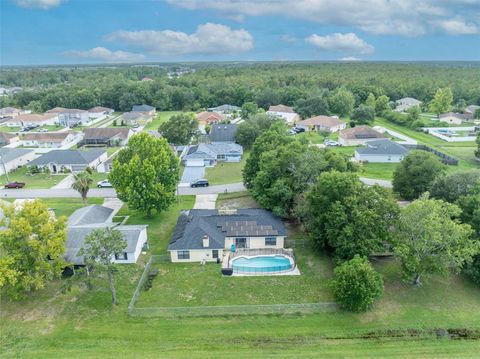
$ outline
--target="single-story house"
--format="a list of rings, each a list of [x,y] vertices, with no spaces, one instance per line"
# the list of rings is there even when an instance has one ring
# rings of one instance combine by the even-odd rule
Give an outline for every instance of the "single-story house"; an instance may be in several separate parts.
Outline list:
[[[222,258],[224,251],[229,251],[234,244],[236,248],[249,248],[253,249],[268,248],[283,248],[286,232],[283,222],[268,211],[261,209],[241,209],[229,211],[202,209],[194,209],[187,211],[182,211],[179,217],[168,248],[172,262],[188,262],[217,261],[217,258]]]
[[[0,175],[11,172],[16,169],[33,161],[36,157],[34,150],[30,149],[18,148],[10,148],[2,147],[0,150]]]
[[[235,143],[225,142],[216,142],[208,144],[203,143],[189,147],[182,159],[185,165],[189,167],[194,167],[205,166],[210,167],[215,166],[217,162],[240,162],[243,152],[243,147]]]
[[[316,131],[328,131],[332,133],[340,131],[346,128],[346,122],[342,121],[337,118],[328,116],[322,115],[310,118],[297,122],[296,127],[305,129],[305,131],[315,130]]]
[[[110,227],[121,232],[127,245],[125,249],[122,253],[118,253],[111,257],[114,263],[136,263],[143,249],[148,248],[147,235],[147,225],[117,225],[112,223],[113,209],[98,205],[91,205],[79,209],[72,214],[68,220],[65,260],[75,265],[84,265],[84,257],[79,255],[79,252],[84,245],[85,237],[91,233],[95,229]]]
[[[27,165],[32,166],[37,166],[41,168],[48,168],[53,173],[68,171],[75,172],[83,171],[88,167],[95,169],[108,158],[107,152],[102,149],[90,149],[88,150],[53,150],[44,154]]]
[[[113,154],[106,160],[99,165],[97,167],[97,172],[102,173],[108,173],[112,170],[113,166],[113,162],[118,152],[116,152]]]
[[[397,163],[402,161],[409,151],[406,148],[399,144],[388,139],[379,139],[381,140],[367,141],[365,147],[357,148],[355,150],[355,157],[358,161],[362,162],[381,163]]]
[[[133,131],[127,127],[108,127],[104,128],[84,128],[84,136],[83,140],[78,144],[81,146],[97,145],[104,146],[125,146],[128,142],[129,138],[133,135]]]
[[[215,112],[205,111],[203,111],[197,114],[196,113],[196,118],[200,126],[204,126],[209,125],[216,124],[223,121],[225,118],[222,114]]]
[[[403,98],[396,101],[396,107],[393,111],[400,112],[404,112],[411,108],[416,107],[414,106],[419,106],[423,103],[422,102],[414,98],[409,97]]]
[[[227,114],[231,114],[235,112],[238,113],[241,109],[240,107],[232,105],[226,104],[216,107],[208,108],[207,111],[210,112],[214,112],[225,115]]]
[[[145,113],[137,112],[125,112],[127,113],[123,113],[120,120],[117,120],[117,125],[123,124],[129,126],[133,126],[141,124],[145,124],[151,120],[151,117],[144,114]]]
[[[268,111],[266,113],[273,116],[282,118],[283,119],[288,123],[286,124],[293,124],[300,120],[300,116],[295,112],[293,108],[285,105],[279,104],[280,105],[270,106]]]
[[[365,144],[369,141],[378,139],[385,138],[385,135],[375,130],[368,126],[364,125],[360,125],[355,127],[342,130],[339,134],[339,143],[343,146],[356,146]]]
[[[144,105],[134,105],[132,108],[132,112],[139,112],[144,114],[147,116],[153,117],[155,115],[156,111],[155,107],[143,104]]]
[[[25,127],[34,126],[55,125],[58,121],[58,116],[55,114],[21,114],[13,117],[4,123],[5,126],[12,127]]]
[[[113,113],[115,111],[112,109],[100,106],[96,106],[88,110],[90,119],[91,118],[98,119],[102,118],[102,119]]]
[[[237,129],[237,125],[233,124],[216,124],[211,126],[211,131],[210,129],[209,137],[211,142],[235,142],[235,136]]]
[[[50,110],[45,113],[48,114],[58,114],[58,123],[63,126],[68,127],[74,127],[80,125],[87,125],[93,120],[90,116],[89,111],[77,109],[71,109],[59,107]]]
[[[17,134],[5,132],[0,132],[0,147],[6,146],[19,141],[19,138]]]
[[[439,115],[439,119],[441,122],[445,122],[451,124],[455,124],[459,125],[468,120],[467,116],[463,114],[459,113],[449,112],[447,113],[441,114]]]
[[[5,107],[0,109],[0,118],[3,117],[15,117],[19,115],[25,114],[29,114],[32,112],[29,110],[24,110],[12,107]]]
[[[476,105],[468,105],[464,111],[464,116],[465,114],[466,118],[471,119],[469,120],[475,119],[476,112],[479,111],[480,111],[480,106]]]
[[[33,132],[27,133],[21,137],[22,146],[30,147],[51,148],[59,148],[64,146],[79,138],[79,134],[72,131],[66,131],[64,132],[47,132],[43,133],[37,132]]]

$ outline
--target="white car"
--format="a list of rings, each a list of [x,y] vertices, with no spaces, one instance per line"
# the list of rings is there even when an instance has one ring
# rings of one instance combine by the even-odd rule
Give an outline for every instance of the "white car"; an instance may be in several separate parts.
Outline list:
[[[107,180],[102,180],[97,183],[97,187],[100,188],[111,188],[112,186],[112,184]]]
[[[329,146],[340,146],[340,143],[336,141],[332,140],[325,140],[324,143],[324,145]]]
[[[48,129],[44,128],[40,128],[36,131],[39,132],[48,132]]]

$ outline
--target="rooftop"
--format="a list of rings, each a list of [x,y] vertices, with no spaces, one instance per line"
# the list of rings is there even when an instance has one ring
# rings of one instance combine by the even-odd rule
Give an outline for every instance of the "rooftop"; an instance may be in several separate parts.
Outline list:
[[[333,117],[321,115],[315,117],[309,118],[298,122],[297,125],[311,126],[315,126],[334,127],[345,123],[345,122]]]
[[[40,157],[34,160],[29,163],[30,166],[35,165],[46,165],[52,163],[67,165],[75,164],[76,165],[87,165],[105,153],[105,150],[101,149],[90,149],[88,150],[53,150],[44,154]]]
[[[32,141],[53,142],[61,142],[65,140],[68,136],[74,133],[73,131],[66,131],[62,132],[48,132],[44,133],[36,132],[27,133],[21,138],[24,140]]]
[[[237,129],[237,125],[233,124],[215,124],[211,126],[211,130],[209,136],[211,141],[214,142],[234,142],[235,140],[235,136]]]
[[[342,138],[347,139],[356,139],[379,138],[385,138],[385,135],[375,130],[370,127],[365,125],[360,125],[362,126],[357,126],[352,128],[348,128],[341,131],[340,132],[339,136]]]
[[[113,209],[109,208],[99,205],[88,205],[90,206],[83,207],[77,210],[69,217],[68,222],[68,226],[93,224],[104,223],[108,221],[113,213]]]
[[[0,148],[0,155],[2,158],[3,162],[9,162],[15,159],[35,151],[32,149],[12,148],[8,148],[2,147],[4,148]]]
[[[268,111],[274,112],[289,113],[295,113],[294,108],[281,104],[277,105],[274,105],[270,106]]]
[[[112,109],[100,106],[96,106],[88,110],[88,112],[92,113],[96,113],[107,112],[113,111]]]
[[[84,128],[84,139],[109,139],[114,137],[118,137],[123,139],[127,139],[131,130],[126,127],[107,127],[103,128]]]
[[[155,108],[155,107],[150,106],[145,104],[141,105],[134,105],[132,108],[132,112],[149,112],[156,109]]]
[[[48,113],[54,113],[58,114],[69,113],[83,113],[87,112],[86,110],[76,109],[72,109],[60,107],[56,107],[52,109],[45,112]]]
[[[373,154],[384,155],[404,155],[408,153],[407,149],[401,145],[388,139],[382,139],[380,140],[369,141],[366,143],[366,147],[363,147],[355,149],[356,153],[367,155],[365,154],[375,155]]]
[[[222,121],[224,118],[224,116],[219,113],[215,112],[204,111],[197,114],[196,115],[197,120],[201,121],[214,122]]]

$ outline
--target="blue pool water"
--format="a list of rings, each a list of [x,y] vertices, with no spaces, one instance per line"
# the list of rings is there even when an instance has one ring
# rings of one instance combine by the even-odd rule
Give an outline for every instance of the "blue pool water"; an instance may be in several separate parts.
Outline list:
[[[285,256],[257,256],[249,258],[244,257],[240,257],[233,259],[232,263],[233,271],[240,273],[270,273],[284,271],[292,269],[292,264],[289,258]]]

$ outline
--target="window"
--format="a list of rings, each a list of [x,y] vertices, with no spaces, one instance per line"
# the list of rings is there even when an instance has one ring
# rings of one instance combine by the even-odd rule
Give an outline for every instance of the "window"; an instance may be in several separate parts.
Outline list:
[[[177,251],[177,259],[190,259],[190,254],[188,250],[184,251]]]
[[[217,259],[219,254],[219,251],[217,250],[212,250],[212,257],[213,259]]]
[[[218,155],[217,156],[217,160],[224,160],[226,159],[226,155],[224,154],[220,154]]]
[[[126,252],[122,252],[124,253],[115,254],[115,259],[118,260],[127,260],[128,258],[128,256]]]
[[[235,243],[237,248],[247,248],[247,239],[243,237],[240,237],[235,239]]]
[[[265,246],[276,246],[277,242],[277,241],[276,237],[265,237]]]

